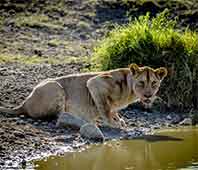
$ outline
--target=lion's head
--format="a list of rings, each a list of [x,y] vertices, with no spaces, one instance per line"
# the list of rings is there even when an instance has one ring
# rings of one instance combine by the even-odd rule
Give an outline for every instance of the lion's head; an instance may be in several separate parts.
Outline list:
[[[155,69],[152,68],[147,66],[143,67],[139,67],[139,66],[135,64],[131,64],[129,67],[132,73],[133,86],[133,90],[135,94],[140,100],[144,105],[147,108],[151,107],[152,104],[155,98],[155,96],[159,89],[161,81],[167,76],[167,69],[163,67],[162,67]]]

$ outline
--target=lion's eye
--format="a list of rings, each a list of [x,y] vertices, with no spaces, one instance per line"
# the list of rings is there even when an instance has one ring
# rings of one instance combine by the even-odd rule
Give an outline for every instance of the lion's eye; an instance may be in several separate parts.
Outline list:
[[[145,82],[141,81],[139,82],[138,83],[139,88],[140,87],[144,87],[144,83]]]

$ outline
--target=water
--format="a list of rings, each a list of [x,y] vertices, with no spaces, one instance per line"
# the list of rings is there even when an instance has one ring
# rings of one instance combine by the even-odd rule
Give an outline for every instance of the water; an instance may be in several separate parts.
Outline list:
[[[35,170],[198,170],[198,128],[182,128],[178,129],[164,130],[155,134],[151,136],[146,136],[142,139],[138,139],[125,141],[111,141],[104,144],[96,145],[92,145],[85,149],[77,152],[69,153],[65,153],[65,155],[60,157],[50,157],[45,160],[36,161],[34,162]]]

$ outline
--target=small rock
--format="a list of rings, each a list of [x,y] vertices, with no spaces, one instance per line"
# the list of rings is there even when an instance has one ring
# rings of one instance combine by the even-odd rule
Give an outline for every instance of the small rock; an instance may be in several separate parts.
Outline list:
[[[35,121],[34,120],[30,118],[29,119],[28,117],[27,122],[31,123]]]
[[[21,118],[25,118],[25,116],[23,115],[18,116]]]
[[[23,169],[27,168],[26,167],[26,162],[27,164],[26,160],[23,159],[21,163]]]
[[[47,126],[48,124],[48,122],[42,122],[41,125],[43,126]]]
[[[192,125],[192,119],[190,118],[185,118],[184,120],[179,123],[179,125]]]
[[[69,113],[61,113],[59,117],[56,124],[57,127],[69,127],[80,129],[80,127],[87,123],[86,121],[77,116],[75,116]]]
[[[56,126],[53,122],[49,122],[48,125],[49,128],[52,129],[56,128]]]
[[[127,131],[126,132],[124,136],[124,139],[133,139],[137,137],[142,136],[145,132],[143,130],[137,129],[132,129],[134,130],[130,129]]]
[[[52,139],[56,141],[56,142],[60,142],[71,143],[72,140],[75,140],[75,136],[71,135],[60,135],[62,136],[57,136]]]
[[[32,123],[36,126],[38,126],[40,124],[37,122]]]
[[[0,149],[1,151],[4,150],[6,149],[2,146],[0,146]],[[1,153],[0,151],[0,155],[1,157]]]
[[[22,132],[16,131],[15,130],[14,134],[16,137],[25,138],[25,136]]]
[[[175,114],[172,120],[171,119],[171,124],[179,124],[181,121],[182,120],[184,119],[180,116],[176,115]]]
[[[172,118],[169,114],[166,118],[166,119],[171,120]]]
[[[16,121],[16,124],[19,125],[25,125],[27,123],[23,120],[20,120],[20,119]]]
[[[84,125],[80,128],[80,132],[81,136],[86,138],[91,139],[99,140],[103,142],[104,140],[104,136],[100,129],[95,125],[90,123],[88,123]]]
[[[157,130],[155,129],[160,129],[160,125],[156,125],[151,128],[154,129]]]
[[[136,122],[130,122],[127,124],[131,127],[132,126],[133,127],[137,126]]]

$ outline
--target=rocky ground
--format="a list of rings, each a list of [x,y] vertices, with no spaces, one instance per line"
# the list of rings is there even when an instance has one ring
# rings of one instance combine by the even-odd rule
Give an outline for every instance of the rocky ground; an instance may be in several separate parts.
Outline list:
[[[50,78],[80,72],[81,70],[89,67],[89,61],[94,47],[98,39],[100,39],[114,27],[114,24],[124,24],[128,22],[129,18],[128,14],[136,16],[143,14],[151,9],[152,14],[163,10],[164,6],[160,8],[159,4],[147,3],[142,6],[136,4],[124,5],[119,3],[119,1],[93,0],[60,0],[48,1],[38,0],[38,3],[30,3],[22,0],[14,2],[7,0],[0,1],[0,90],[0,106],[11,107],[15,106],[22,102],[36,84],[46,78]],[[91,141],[81,138],[78,131],[70,128],[55,128],[56,120],[36,120],[23,116],[17,117],[0,114],[0,169],[19,169],[26,166],[27,161],[37,157],[42,157],[47,155],[60,153],[69,150],[77,148],[89,143]],[[124,130],[105,128],[101,128],[106,140],[123,138],[128,139],[148,133],[152,133],[153,130],[164,127],[175,127],[184,119],[189,116],[184,114],[152,112],[144,111],[132,106],[120,112],[127,123],[127,128]],[[197,10],[193,9],[197,6],[193,5],[192,17],[187,17],[191,14],[181,15],[184,18],[180,24],[184,25],[191,23],[192,29],[197,29]],[[189,2],[188,6],[183,6],[180,4],[173,14],[178,15],[191,7]],[[131,10],[127,9],[132,6]]]

